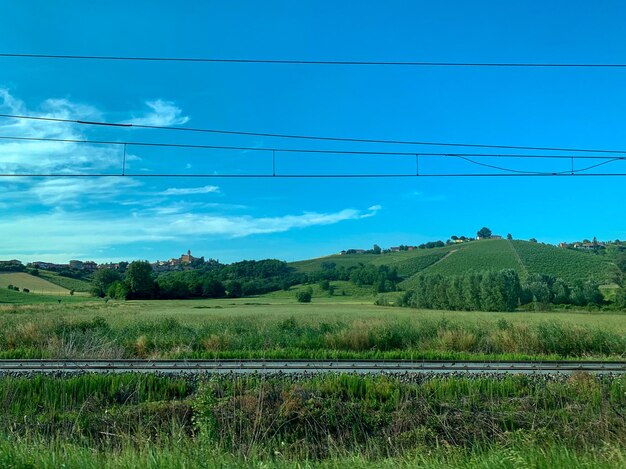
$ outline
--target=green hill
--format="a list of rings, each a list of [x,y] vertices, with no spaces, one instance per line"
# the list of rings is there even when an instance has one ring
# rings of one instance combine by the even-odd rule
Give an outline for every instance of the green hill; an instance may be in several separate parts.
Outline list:
[[[62,276],[54,272],[42,270],[39,271],[39,276],[44,279],[65,289],[70,290],[74,290],[77,292],[89,292],[91,288],[91,284],[85,280],[78,279]]]
[[[38,276],[34,276],[24,272],[10,272],[8,273],[0,273],[0,289],[7,289],[8,285],[13,285],[17,287],[21,290],[25,288],[29,289],[31,293],[54,295],[69,295],[69,290]]]
[[[424,268],[442,257],[448,252],[454,248],[454,246],[446,246],[441,248],[425,249],[387,253],[381,254],[357,254],[333,255],[290,263],[290,265],[300,272],[311,272],[320,270],[323,263],[330,262],[339,266],[349,267],[361,264],[384,265],[397,266],[399,273],[401,270],[407,273],[400,275],[411,275]]]
[[[320,270],[323,262],[331,262],[339,266],[351,267],[359,264],[386,265],[397,268],[400,275],[405,279],[399,286],[404,289],[410,289],[417,274],[438,274],[449,276],[471,271],[513,269],[517,271],[523,281],[532,273],[551,275],[572,283],[578,280],[589,280],[602,284],[610,284],[616,268],[609,257],[526,241],[490,240],[481,240],[451,245],[438,248],[380,254],[361,254],[333,255],[289,264],[302,272],[309,272]]]

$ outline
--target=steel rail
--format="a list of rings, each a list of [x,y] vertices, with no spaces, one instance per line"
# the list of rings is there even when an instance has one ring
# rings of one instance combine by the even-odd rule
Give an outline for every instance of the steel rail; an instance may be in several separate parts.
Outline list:
[[[618,361],[450,361],[370,360],[236,360],[56,360],[52,359],[40,360],[0,360],[0,373],[13,372],[37,373],[73,372],[111,373],[134,372],[155,372],[172,374],[183,373],[197,373],[220,374],[236,373],[247,374],[280,373],[285,374],[335,372],[342,373],[381,374],[394,373],[517,373],[530,374],[569,373],[580,372],[626,374],[626,362]]]

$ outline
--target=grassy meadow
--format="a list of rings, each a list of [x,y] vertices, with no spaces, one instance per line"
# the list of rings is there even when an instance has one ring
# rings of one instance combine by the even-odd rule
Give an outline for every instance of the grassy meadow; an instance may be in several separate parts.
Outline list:
[[[591,467],[612,468],[626,465],[626,378],[580,374],[564,377],[539,376],[369,377],[351,375],[215,377],[168,377],[149,374],[84,375],[68,376],[0,376],[0,467],[130,468],[135,467],[376,468],[408,467],[443,468]],[[421,359],[513,360],[517,359],[626,360],[626,312],[556,308],[550,311],[493,312],[420,310],[376,305],[372,287],[333,280],[333,295],[318,285],[299,285],[255,297],[226,299],[128,301],[104,300],[81,295],[22,293],[0,288],[0,358],[114,358]],[[476,243],[468,258],[458,247],[388,254],[404,277],[422,271],[460,269],[493,245]],[[490,264],[518,262],[527,254],[514,255],[513,244],[506,242],[490,256]],[[313,303],[297,303],[296,292],[312,288]],[[31,278],[13,277],[4,279],[23,288]],[[28,276],[61,289],[51,279]],[[397,292],[386,294],[392,304]]]
[[[211,300],[109,301],[78,301],[73,303],[0,306],[0,357],[9,358],[258,358],[297,358],[508,359],[588,359],[623,358],[626,354],[626,315],[616,312],[562,311],[498,313],[420,310],[376,306],[370,301],[348,296],[314,298],[312,304],[299,304],[292,298],[268,297]]]

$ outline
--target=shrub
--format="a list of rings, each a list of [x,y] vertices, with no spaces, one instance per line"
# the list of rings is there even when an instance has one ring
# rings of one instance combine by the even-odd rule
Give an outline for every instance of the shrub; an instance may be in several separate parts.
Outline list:
[[[312,295],[310,291],[300,291],[296,293],[296,298],[298,302],[303,303],[310,303],[312,298]]]
[[[23,291],[24,293],[28,293],[31,291],[27,288],[23,288],[22,292]]]

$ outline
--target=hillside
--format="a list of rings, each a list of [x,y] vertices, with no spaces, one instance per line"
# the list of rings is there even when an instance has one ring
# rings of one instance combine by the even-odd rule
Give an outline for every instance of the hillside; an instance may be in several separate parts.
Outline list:
[[[441,248],[425,249],[387,253],[378,255],[376,254],[357,254],[333,255],[290,263],[290,265],[300,272],[313,272],[321,269],[322,264],[326,262],[335,263],[338,267],[342,266],[347,267],[355,266],[360,264],[387,265],[397,267],[399,272],[402,270],[405,273],[400,275],[411,275],[415,273],[441,258],[448,252],[457,246],[446,246]]]
[[[0,289],[4,290],[10,285],[18,286],[21,291],[25,288],[29,289],[31,293],[36,294],[61,295],[69,295],[69,290],[38,276],[34,276],[24,272],[8,272],[6,273],[0,273]]]
[[[321,269],[322,262],[331,262],[339,266],[351,267],[359,264],[386,265],[397,268],[400,275],[406,279],[399,286],[404,289],[411,289],[416,274],[438,274],[449,276],[471,271],[513,269],[517,271],[523,281],[529,274],[538,273],[551,275],[572,283],[578,280],[591,280],[600,284],[610,284],[615,267],[609,258],[589,253],[570,250],[526,241],[490,240],[481,240],[437,248],[381,254],[361,254],[335,255],[292,263],[291,266],[302,272],[310,272]]]
[[[74,290],[77,292],[89,292],[91,288],[91,284],[87,280],[76,279],[68,277],[62,276],[54,272],[42,270],[39,271],[39,276],[44,279],[67,290]]]

